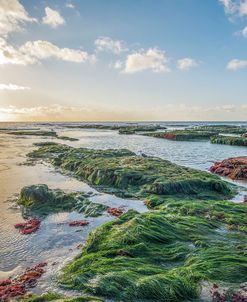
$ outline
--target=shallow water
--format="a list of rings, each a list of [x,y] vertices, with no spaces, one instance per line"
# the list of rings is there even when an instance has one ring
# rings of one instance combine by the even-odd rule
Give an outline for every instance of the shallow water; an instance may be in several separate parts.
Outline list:
[[[90,231],[105,222],[114,219],[106,213],[98,218],[88,218],[90,224],[85,227],[72,228],[62,223],[67,221],[85,218],[82,214],[74,213],[63,213],[50,215],[42,222],[39,230],[34,234],[27,236],[22,235],[14,228],[14,224],[22,221],[20,209],[15,206],[15,200],[22,187],[26,185],[46,183],[50,188],[58,188],[67,191],[93,191],[97,194],[90,199],[111,206],[123,206],[127,209],[133,208],[141,212],[147,210],[142,201],[121,199],[111,195],[99,193],[86,184],[71,177],[61,174],[48,165],[40,164],[33,166],[22,165],[26,160],[26,154],[32,150],[34,142],[47,141],[56,141],[76,147],[84,147],[100,149],[115,148],[126,148],[138,153],[144,153],[148,155],[160,157],[182,165],[207,171],[214,162],[230,157],[239,156],[247,156],[247,148],[243,147],[211,144],[207,141],[185,142],[179,142],[136,135],[119,135],[117,131],[86,129],[66,129],[63,124],[30,124],[6,123],[0,124],[0,128],[26,128],[53,129],[60,134],[80,139],[74,142],[60,140],[55,138],[49,138],[7,135],[4,131],[0,131],[0,261],[0,279],[24,270],[28,266],[34,265],[45,260],[49,263],[46,274],[42,277],[37,286],[33,291],[38,293],[53,289],[56,285],[54,278],[63,265],[79,252],[78,245],[85,241]],[[234,201],[242,201],[242,195],[236,197]],[[243,182],[239,183],[247,188],[247,184]]]

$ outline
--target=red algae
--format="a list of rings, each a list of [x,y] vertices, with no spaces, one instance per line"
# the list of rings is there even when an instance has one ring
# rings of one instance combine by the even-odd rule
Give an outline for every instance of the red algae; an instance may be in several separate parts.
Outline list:
[[[247,157],[242,156],[244,157],[238,157],[226,159],[222,161],[218,162],[215,163],[210,169],[211,172],[219,175],[228,177],[232,179],[247,179]]]
[[[124,210],[121,208],[109,208],[108,207],[107,212],[113,216],[116,216],[117,217],[124,213]]]
[[[176,140],[176,134],[172,133],[168,133],[164,135],[164,137],[165,139]]]
[[[73,221],[69,222],[69,226],[85,226],[89,224],[89,222],[85,220],[75,220],[77,221]]]
[[[234,291],[225,292],[224,290],[221,290],[218,284],[213,284],[213,286],[211,290],[212,301],[217,302],[246,302],[247,300],[247,290],[246,286],[244,286],[237,291],[234,292]]]
[[[20,232],[25,235],[30,234],[35,232],[39,229],[40,225],[41,222],[37,219],[35,218],[33,218],[24,223],[21,223],[15,224],[15,228],[20,229]]]
[[[0,300],[5,301],[13,297],[22,296],[26,294],[27,290],[29,287],[33,287],[36,285],[37,281],[45,272],[46,271],[42,268],[48,264],[44,262],[30,268],[27,268],[25,272],[21,275],[17,277],[12,279],[0,280]]]

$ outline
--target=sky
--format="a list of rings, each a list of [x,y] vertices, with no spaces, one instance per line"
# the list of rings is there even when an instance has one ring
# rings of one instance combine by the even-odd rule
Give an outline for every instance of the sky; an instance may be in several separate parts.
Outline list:
[[[0,0],[0,121],[174,121],[178,120],[247,121],[247,0],[84,0]]]

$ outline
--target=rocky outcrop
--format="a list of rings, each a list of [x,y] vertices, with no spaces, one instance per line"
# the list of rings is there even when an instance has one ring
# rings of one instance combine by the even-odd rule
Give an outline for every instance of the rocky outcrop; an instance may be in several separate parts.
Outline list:
[[[210,169],[211,172],[222,176],[228,177],[232,179],[247,180],[247,157],[234,157],[236,158],[231,158],[218,162],[215,163]]]

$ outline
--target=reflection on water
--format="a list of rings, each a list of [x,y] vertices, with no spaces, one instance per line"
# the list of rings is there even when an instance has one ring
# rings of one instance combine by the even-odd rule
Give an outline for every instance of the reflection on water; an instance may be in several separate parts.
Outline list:
[[[48,260],[48,271],[39,282],[37,288],[33,291],[40,292],[55,287],[53,278],[65,263],[79,252],[78,245],[84,242],[91,230],[112,218],[106,214],[96,218],[89,218],[90,224],[82,228],[71,228],[62,222],[78,219],[83,219],[84,215],[73,212],[49,215],[42,223],[37,233],[27,236],[20,235],[18,231],[14,228],[14,224],[22,221],[20,210],[15,205],[14,200],[22,187],[26,185],[46,183],[50,188],[58,188],[69,191],[83,191],[87,192],[93,190],[87,184],[54,171],[49,165],[39,164],[35,166],[21,165],[26,159],[26,154],[34,148],[32,143],[49,140],[65,143],[77,147],[84,147],[101,149],[112,148],[127,148],[137,153],[141,152],[148,155],[157,156],[185,166],[206,170],[216,161],[235,156],[247,156],[247,148],[241,147],[211,144],[205,141],[191,142],[178,142],[136,135],[119,135],[117,131],[87,129],[68,129],[59,124],[53,125],[37,125],[38,129],[54,129],[61,135],[79,138],[79,141],[73,142],[64,141],[54,138],[30,137],[17,137],[0,131],[0,279],[5,278],[10,274],[18,272],[31,265],[35,265],[39,262]],[[127,209],[133,208],[139,211],[147,210],[142,201],[125,200],[108,194],[99,194],[92,197],[93,201],[102,203],[111,206],[123,206]],[[18,124],[9,123],[4,125],[0,124],[0,128],[19,128]],[[21,124],[22,128],[35,128],[35,124]]]

